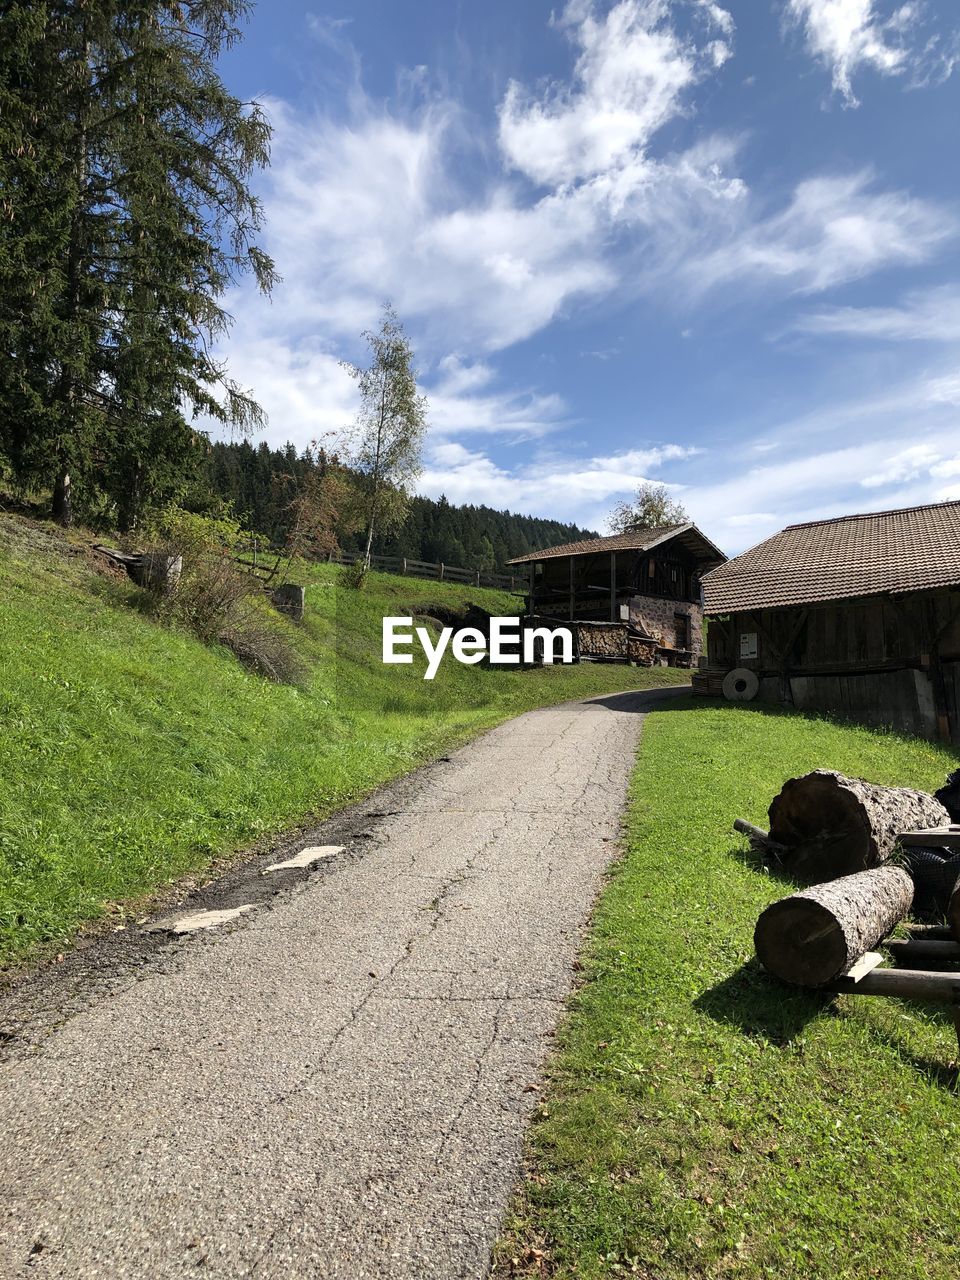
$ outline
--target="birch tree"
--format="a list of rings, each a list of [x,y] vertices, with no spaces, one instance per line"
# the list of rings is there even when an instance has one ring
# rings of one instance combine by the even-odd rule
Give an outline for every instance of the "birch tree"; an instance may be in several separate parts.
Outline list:
[[[422,444],[426,426],[427,398],[419,393],[413,364],[414,352],[393,306],[385,303],[379,328],[362,334],[370,349],[370,362],[367,368],[345,363],[345,367],[356,380],[360,395],[360,406],[355,426],[354,465],[361,478],[362,508],[366,533],[365,564],[370,567],[374,535],[400,527],[406,514],[410,484],[420,474]]]

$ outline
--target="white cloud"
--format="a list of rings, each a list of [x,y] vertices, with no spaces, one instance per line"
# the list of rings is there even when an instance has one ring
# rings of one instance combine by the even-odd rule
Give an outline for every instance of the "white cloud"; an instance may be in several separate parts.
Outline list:
[[[908,447],[888,458],[882,470],[864,477],[860,482],[864,488],[876,488],[913,481],[925,474],[934,474],[933,468],[940,460],[940,453],[932,446],[923,444]]]
[[[543,455],[512,469],[496,463],[483,451],[472,450],[455,441],[431,443],[427,465],[417,487],[430,496],[445,494],[450,501],[481,503],[576,521],[587,527],[601,527],[615,498],[626,496],[670,461],[680,461],[697,453],[697,449],[671,444],[587,458],[564,455]]]
[[[858,106],[851,79],[864,66],[884,75],[909,75],[915,84],[944,79],[951,74],[957,58],[956,39],[945,40],[938,34],[927,36],[922,32],[925,6],[919,2],[883,6],[875,0],[787,0],[787,14],[803,26],[809,51],[831,71],[833,86],[848,106]]]
[[[810,293],[894,264],[925,262],[955,227],[951,214],[904,193],[879,191],[866,175],[812,179],[800,185],[785,208],[771,213],[735,174],[739,144],[728,136],[708,135],[674,154],[653,154],[659,129],[692,111],[692,92],[728,53],[733,22],[723,7],[704,0],[684,10],[696,19],[683,36],[672,25],[668,0],[621,0],[601,17],[589,0],[572,0],[558,21],[579,52],[570,85],[552,86],[537,98],[510,89],[500,107],[501,140],[511,163],[548,181],[546,189],[534,193],[524,178],[500,169],[472,165],[483,129],[456,103],[432,93],[422,68],[392,106],[364,94],[356,58],[349,59],[344,119],[313,115],[274,100],[265,104],[275,124],[272,167],[263,179],[268,245],[283,279],[270,306],[248,289],[229,300],[240,321],[225,350],[233,375],[257,394],[271,415],[270,438],[305,443],[352,418],[354,387],[336,362],[342,351],[359,357],[359,331],[375,323],[380,301],[390,296],[407,326],[424,366],[434,438],[483,433],[528,440],[556,433],[569,422],[562,398],[537,386],[499,386],[493,353],[529,338],[579,306],[644,294],[671,310],[700,302],[709,289],[741,296],[744,285]],[[527,150],[527,126],[551,135],[541,161]],[[323,38],[342,52],[350,48],[340,27],[324,29]],[[953,395],[947,380],[938,395]]]
[[[913,340],[939,342],[954,342],[960,340],[960,289],[953,284],[908,293],[900,306],[882,307],[834,307],[800,317],[794,327],[804,332],[896,341]]]
[[[888,266],[920,263],[929,259],[956,230],[956,220],[948,210],[900,192],[874,190],[869,173],[862,172],[852,175],[814,178],[799,184],[789,205],[781,212],[739,226],[722,245],[688,262],[687,272],[695,286],[704,290],[740,279],[781,279],[792,291],[814,293],[862,277]]]
[[[440,361],[439,380],[424,382],[429,404],[428,416],[433,439],[452,435],[484,433],[502,435],[513,441],[538,438],[557,430],[567,419],[567,408],[561,396],[528,390],[494,390],[487,388],[494,371],[487,365],[463,365],[453,356]]]
[[[245,387],[250,388],[269,416],[269,439],[277,445],[290,441],[300,448],[341,435],[354,419],[357,411],[356,386],[335,355],[309,339],[299,341],[261,333],[243,323],[232,335],[230,347],[231,374]]]
[[[960,406],[960,373],[956,372],[932,379],[926,384],[925,393],[928,402],[934,404],[945,404],[955,406]]]
[[[509,85],[499,112],[499,142],[509,164],[536,182],[553,187],[605,173],[643,154],[654,134],[684,109],[683,92],[723,64],[731,54],[730,45],[717,37],[700,44],[680,36],[670,22],[671,6],[664,0],[621,0],[599,18],[592,0],[570,0],[555,23],[579,49],[571,83],[555,84],[535,98],[514,81]],[[698,14],[723,35],[732,35],[733,23],[728,12],[715,3],[699,3]]]
[[[720,474],[703,485],[695,475],[684,488],[683,501],[694,520],[729,554],[762,540],[773,527],[853,513],[946,500],[960,471],[960,456],[957,452],[958,426],[954,405],[931,394],[939,380],[922,374],[874,396],[829,404],[817,412],[781,425],[751,449],[750,441],[740,441],[732,467],[722,470],[723,455],[711,457],[711,470]],[[756,519],[742,514],[744,494],[762,494],[764,509]],[[753,466],[742,462],[751,452],[759,458]]]

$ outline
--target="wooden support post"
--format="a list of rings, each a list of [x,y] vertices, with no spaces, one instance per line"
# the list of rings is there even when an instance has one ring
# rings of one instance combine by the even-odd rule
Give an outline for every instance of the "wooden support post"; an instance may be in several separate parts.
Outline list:
[[[535,563],[531,562],[529,566],[529,612],[532,616],[536,613],[535,602]]]
[[[610,621],[613,622],[617,621],[617,593],[616,570],[616,551],[610,551]]]
[[[574,617],[575,605],[575,559],[572,554],[569,558],[569,619],[572,621]]]

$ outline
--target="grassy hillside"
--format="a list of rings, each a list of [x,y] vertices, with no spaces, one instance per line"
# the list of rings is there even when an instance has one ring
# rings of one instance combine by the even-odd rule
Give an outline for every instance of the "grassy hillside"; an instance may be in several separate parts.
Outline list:
[[[488,725],[533,706],[624,688],[683,679],[682,673],[590,666],[524,672],[482,669],[445,661],[435,682],[422,681],[422,667],[384,667],[380,661],[381,618],[436,605],[458,608],[471,599],[491,612],[515,613],[516,600],[498,593],[374,575],[362,594],[336,587],[337,570],[320,567],[309,570],[307,621],[291,633],[311,663],[311,681],[302,689],[277,686],[243,670],[226,650],[204,647],[191,636],[154,623],[139,607],[135,588],[97,573],[79,535],[66,544],[59,530],[3,515],[0,532],[0,964],[68,939],[77,926],[116,902],[145,892],[253,840],[314,815],[324,815]]]
[[[787,778],[823,765],[884,783],[933,788],[956,763],[956,754],[928,743],[796,715],[682,700],[647,718],[632,787],[628,848],[598,908],[584,961],[586,979],[563,1026],[539,1120],[532,1130],[527,1181],[502,1253],[500,1274],[594,1280],[618,1275],[677,1280],[790,1278],[952,1280],[957,1274],[956,1222],[960,1208],[960,1123],[957,1110],[956,1034],[945,1011],[891,1000],[823,997],[790,989],[761,974],[753,956],[752,931],[759,911],[790,888],[758,870],[730,826],[737,815],[764,824],[767,803]]]

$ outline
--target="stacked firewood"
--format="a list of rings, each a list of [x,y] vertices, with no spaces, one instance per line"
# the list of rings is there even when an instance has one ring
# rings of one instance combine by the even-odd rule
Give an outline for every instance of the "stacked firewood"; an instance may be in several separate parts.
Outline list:
[[[639,663],[643,665],[654,665],[657,653],[657,642],[624,622],[577,622],[576,627],[580,657],[588,659]]]
[[[624,624],[615,622],[608,623],[578,622],[577,627],[580,657],[627,660],[627,629]]]
[[[809,887],[775,902],[761,914],[754,933],[757,954],[766,971],[796,985],[820,987],[856,974],[866,956],[873,956],[866,968],[875,967],[881,959],[872,950],[923,901],[925,914],[946,917],[951,932],[934,930],[935,940],[922,943],[889,943],[889,950],[907,946],[912,957],[939,946],[938,958],[960,957],[960,824],[960,792],[960,770],[934,795],[903,788],[882,787],[825,769],[789,780],[769,807],[769,832],[738,819],[734,827],[749,836],[755,849],[782,874]],[[874,978],[855,990],[865,994],[881,994]],[[910,832],[916,833],[917,848],[910,847]]]
[[[655,640],[630,633],[627,638],[627,655],[630,662],[645,666],[653,666],[656,662],[658,647]]]

